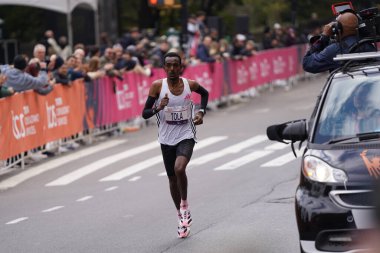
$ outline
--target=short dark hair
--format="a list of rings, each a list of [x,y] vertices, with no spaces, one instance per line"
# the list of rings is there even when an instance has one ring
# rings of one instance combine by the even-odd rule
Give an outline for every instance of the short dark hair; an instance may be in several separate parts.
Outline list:
[[[20,70],[24,70],[27,66],[27,62],[24,56],[22,55],[17,55],[14,59],[13,63],[14,67],[15,68]]]
[[[181,61],[181,57],[178,53],[174,52],[169,52],[164,55],[164,60],[163,64],[165,64],[166,58],[169,57],[177,57],[179,60],[180,65],[182,64]]]

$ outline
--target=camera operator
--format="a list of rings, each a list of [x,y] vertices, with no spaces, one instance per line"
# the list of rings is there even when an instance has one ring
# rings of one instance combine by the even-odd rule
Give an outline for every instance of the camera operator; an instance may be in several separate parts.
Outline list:
[[[315,73],[323,72],[328,70],[331,71],[341,66],[340,63],[333,60],[334,57],[338,54],[344,54],[349,53],[349,49],[359,41],[358,31],[359,19],[352,11],[347,11],[342,13],[337,17],[336,22],[332,22],[324,26],[322,34],[318,40],[313,43],[303,59],[303,69],[308,72]],[[376,51],[375,46],[369,42],[358,47],[355,53]],[[335,43],[330,41],[334,34],[336,38]]]

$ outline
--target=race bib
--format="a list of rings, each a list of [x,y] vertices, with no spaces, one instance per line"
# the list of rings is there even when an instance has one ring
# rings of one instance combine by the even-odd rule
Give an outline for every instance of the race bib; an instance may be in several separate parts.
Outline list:
[[[188,123],[191,116],[190,106],[177,106],[175,107],[165,107],[164,111],[165,115],[165,119],[168,124],[173,125],[180,125]]]

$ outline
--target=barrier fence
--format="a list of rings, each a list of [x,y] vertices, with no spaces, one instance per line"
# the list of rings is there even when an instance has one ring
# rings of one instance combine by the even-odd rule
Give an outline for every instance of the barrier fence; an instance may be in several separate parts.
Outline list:
[[[1,112],[0,119],[0,160],[5,160],[41,146],[49,142],[63,139],[85,131],[100,129],[110,125],[129,120],[140,116],[147,97],[151,83],[157,79],[164,78],[166,73],[161,69],[154,69],[152,77],[148,77],[133,73],[125,73],[122,80],[115,78],[106,77],[85,83],[82,79],[75,81],[72,86],[56,85],[51,93],[45,96],[40,95],[32,91],[21,92],[6,98],[0,99],[0,108]],[[279,79],[287,79],[300,74],[302,70],[301,61],[305,49],[305,45],[259,52],[253,57],[239,61],[229,60],[224,62],[208,64],[201,64],[187,67],[182,75],[187,78],[196,80],[210,92],[209,101],[215,101],[225,96],[242,92]],[[200,95],[193,93],[193,102],[199,103]]]

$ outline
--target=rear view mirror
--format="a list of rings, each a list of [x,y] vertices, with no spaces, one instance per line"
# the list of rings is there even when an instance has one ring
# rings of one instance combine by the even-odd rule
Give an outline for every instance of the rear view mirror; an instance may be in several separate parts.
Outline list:
[[[277,141],[281,142],[286,143],[286,141],[289,141],[293,143],[299,141],[303,142],[304,141],[308,138],[307,128],[307,124],[305,119],[294,121],[284,123],[282,124],[269,126],[267,129],[267,137],[271,140]]]

